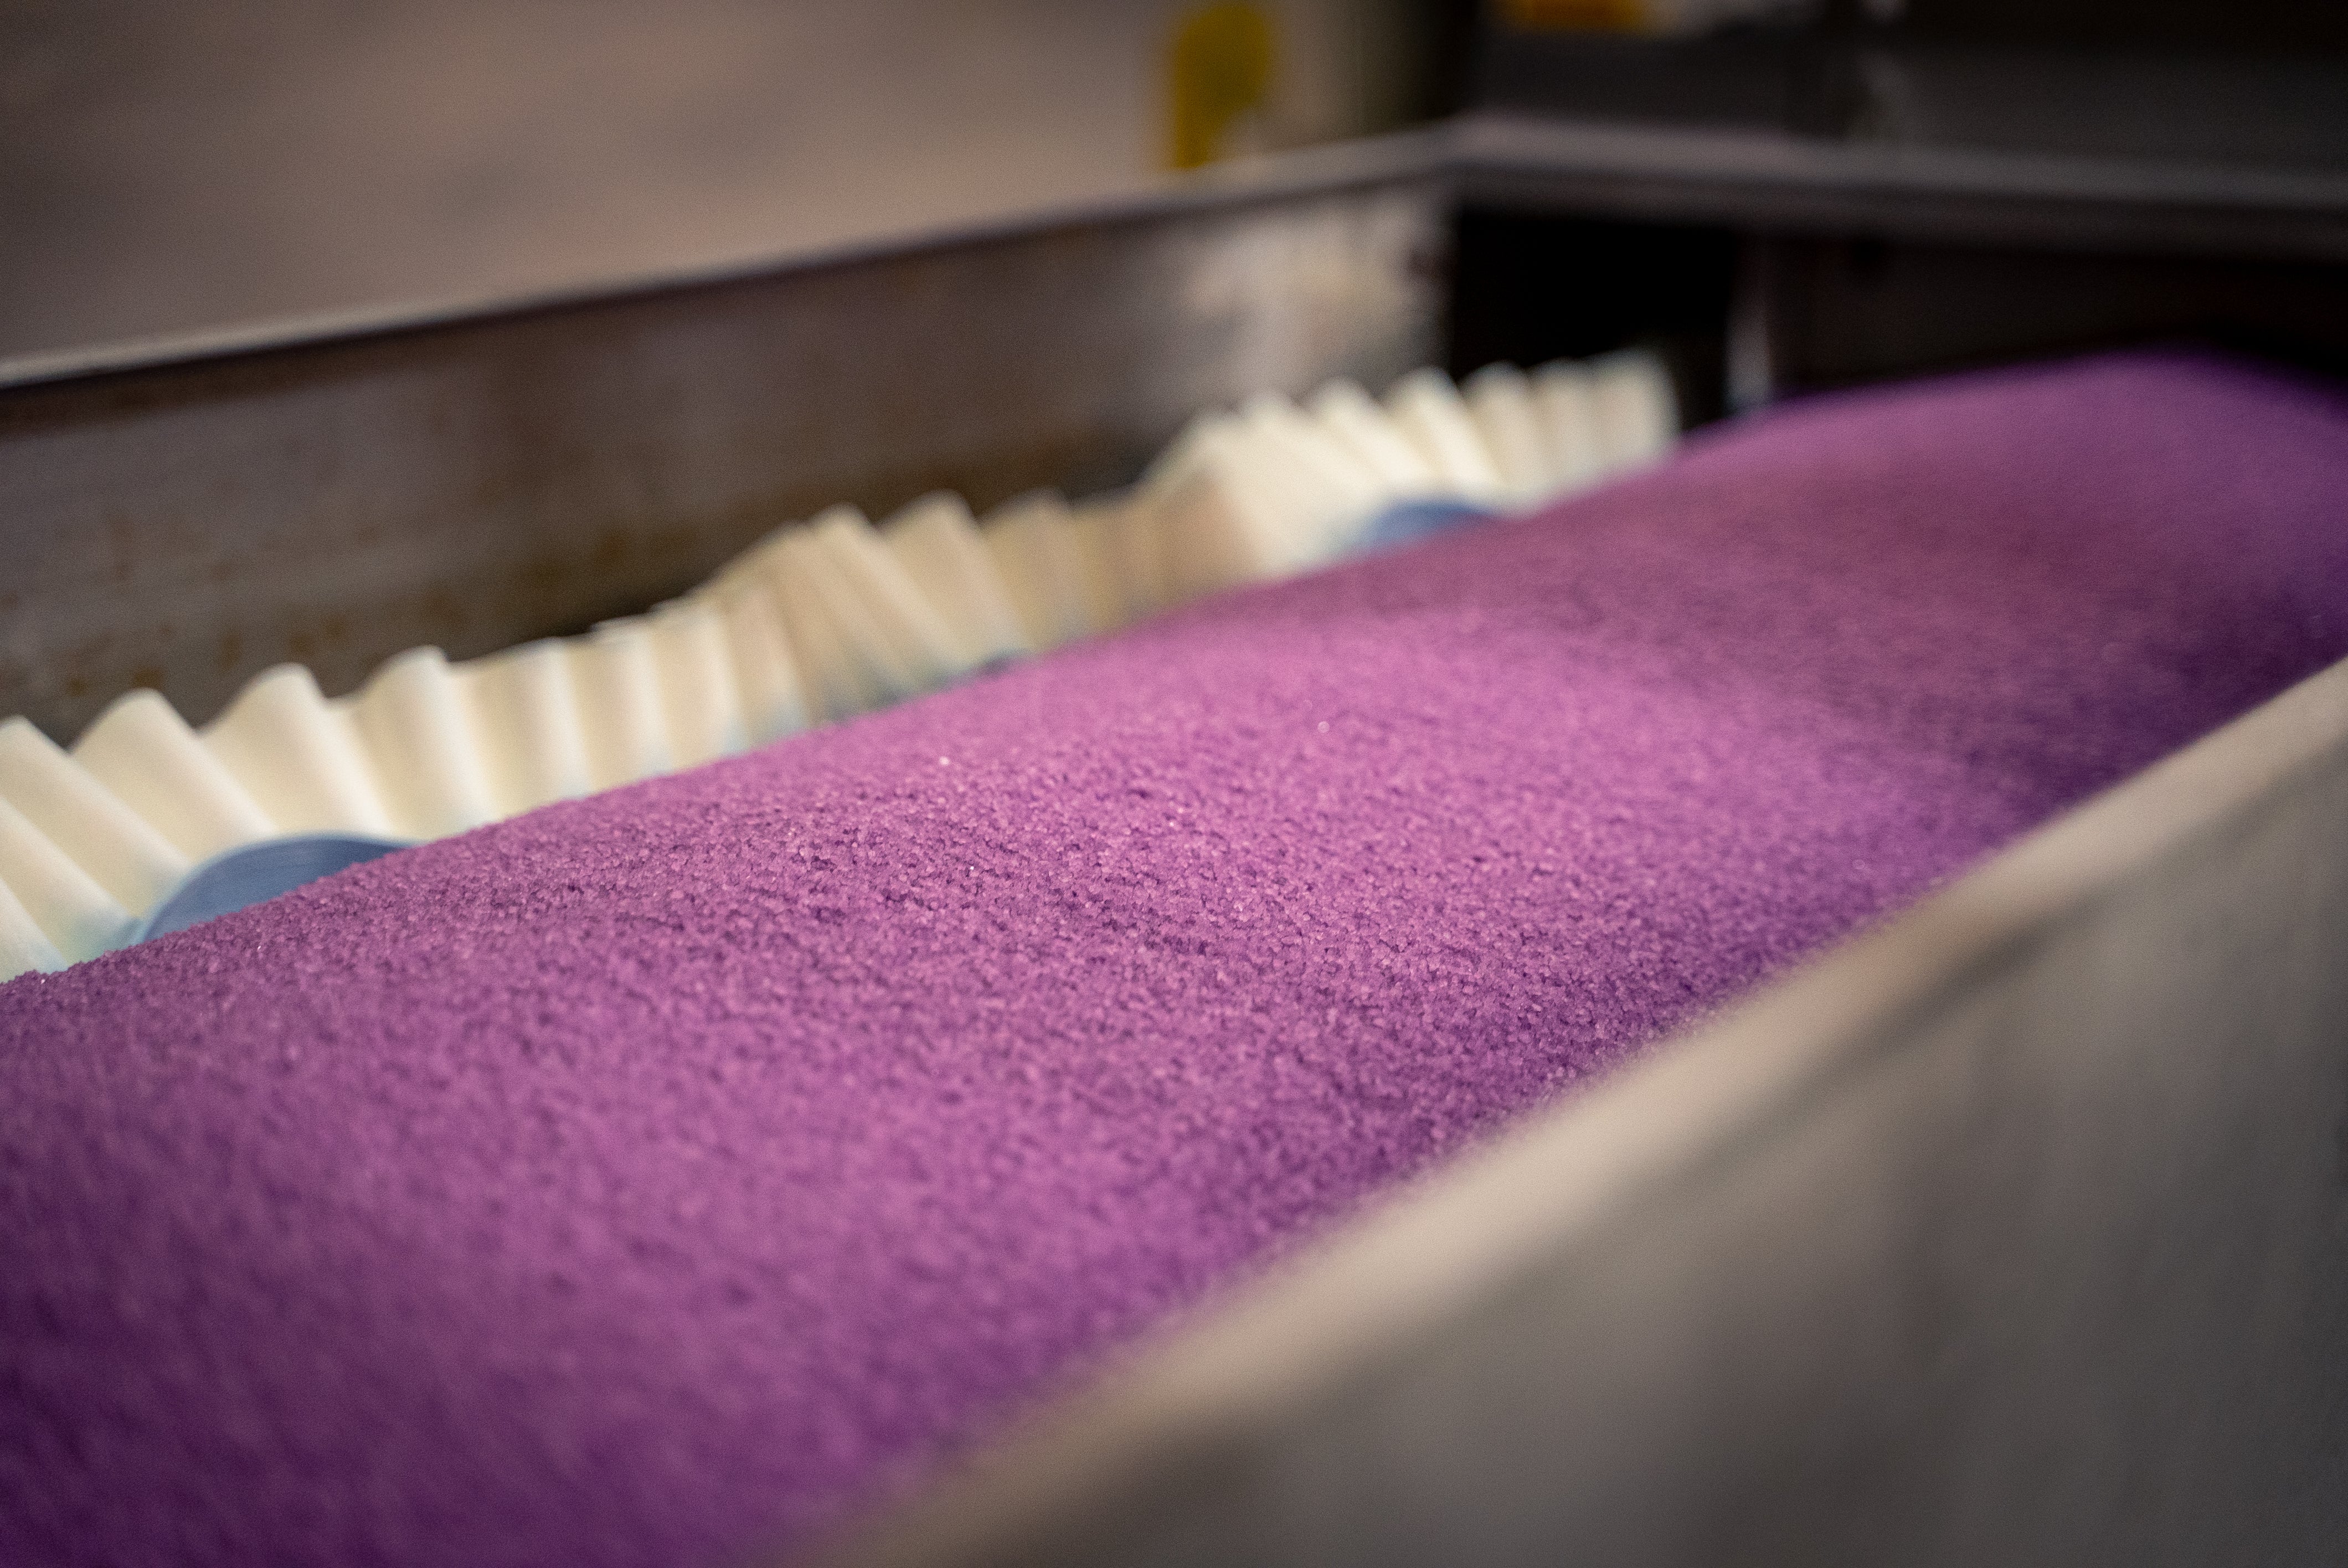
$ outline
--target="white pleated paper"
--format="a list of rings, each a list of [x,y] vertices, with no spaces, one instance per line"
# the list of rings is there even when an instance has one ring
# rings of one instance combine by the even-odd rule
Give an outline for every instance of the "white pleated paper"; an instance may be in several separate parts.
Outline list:
[[[1679,433],[1676,402],[1667,371],[1651,354],[1626,351],[1591,362],[1591,367],[1601,445],[1610,471],[1619,471],[1655,461],[1667,453]]]
[[[786,536],[771,557],[768,580],[776,595],[797,667],[801,674],[811,714],[825,722],[845,719],[913,692],[908,673],[899,667],[887,641],[850,583],[839,562],[803,528]]]
[[[396,835],[422,840],[469,830],[499,817],[484,763],[475,738],[467,691],[439,649],[427,647],[407,651],[382,665],[358,695],[353,712]]]
[[[725,624],[714,608],[688,600],[660,607],[649,619],[652,651],[661,708],[665,719],[672,765],[685,768],[743,750],[747,743],[747,729],[742,712]]]
[[[672,764],[666,724],[660,709],[660,685],[648,625],[643,617],[602,623],[570,646],[570,672],[580,720],[589,781],[592,790],[607,789],[666,772]]]
[[[806,727],[810,721],[807,699],[774,595],[762,581],[738,581],[720,587],[709,596],[723,623],[742,713],[746,744],[758,745]]]
[[[1544,438],[1529,379],[1514,366],[1495,364],[1475,374],[1465,386],[1467,406],[1511,502],[1529,503],[1553,493],[1570,480],[1552,461],[1550,445]]]
[[[888,518],[880,531],[897,562],[913,586],[935,610],[954,641],[956,660],[965,668],[985,665],[1032,651],[1029,640],[1010,602],[1007,589],[966,503],[958,496],[942,492],[923,497]]]
[[[1158,518],[1147,497],[1122,492],[1092,497],[1072,505],[1067,513],[1067,531],[1077,567],[1086,623],[1095,636],[1109,633],[1131,623],[1139,615],[1138,595],[1157,586],[1129,583],[1126,576],[1127,562],[1145,551],[1156,561],[1153,529]]]
[[[1664,454],[1678,433],[1670,377],[1652,355],[1633,353],[1523,372],[1489,366],[1460,388],[1433,369],[1405,375],[1380,400],[1340,378],[1297,404],[1273,393],[1193,419],[1132,488],[1069,504],[1049,491],[1017,497],[977,523],[959,496],[922,496],[876,528],[846,505],[769,532],[694,594],[567,640],[542,640],[452,667],[437,648],[414,649],[386,662],[356,694],[330,702],[299,665],[264,671],[199,735],[154,692],[131,692],[108,707],[67,753],[22,718],[0,723],[0,977],[79,961],[123,943],[197,862],[285,833],[340,833],[427,839],[715,758],[927,692],[996,662],[1123,627],[1209,592],[1308,569],[1352,550],[1380,513],[1406,501],[1522,507],[1581,489]]]
[[[1040,652],[1094,632],[1085,558],[1073,531],[1069,507],[1056,492],[1035,492],[1007,502],[987,517],[981,531],[1009,602],[1031,646]],[[1163,579],[1162,563],[1155,575]]]
[[[1611,470],[1598,415],[1594,379],[1585,365],[1560,362],[1540,368],[1529,378],[1538,426],[1548,446],[1550,466],[1560,490],[1579,489],[1599,481]]]
[[[5,883],[0,883],[0,974],[11,978],[30,971],[55,971],[69,961],[49,940],[22,902]]]
[[[1354,382],[1340,379],[1324,384],[1312,395],[1305,405],[1313,418],[1376,477],[1387,495],[1396,500],[1424,499],[1447,493],[1445,480],[1387,413]]]
[[[47,942],[68,962],[80,961],[126,943],[138,924],[129,911],[7,800],[0,798],[0,883],[12,889]]]
[[[0,794],[31,825],[70,858],[133,917],[142,916],[174,887],[190,869],[190,861],[152,825],[119,800],[25,719],[15,718],[0,723]]]
[[[1349,446],[1284,397],[1267,394],[1250,399],[1241,411],[1256,460],[1267,472],[1267,479],[1288,486],[1300,558],[1306,564],[1337,555],[1351,543],[1351,532],[1399,497]]]
[[[1149,490],[1166,543],[1169,587],[1177,601],[1215,592],[1240,583],[1279,576],[1293,568],[1295,529],[1282,507],[1284,487],[1269,486],[1236,426],[1226,425],[1210,433],[1195,456]]]
[[[864,611],[860,628],[872,638],[868,655],[879,661],[884,687],[901,698],[941,687],[970,668],[942,611],[926,600],[860,511],[841,505],[826,510],[808,525],[812,545],[826,553],[850,599]]]
[[[71,755],[95,779],[156,829],[190,861],[200,861],[240,845],[274,836],[279,828],[159,692],[142,689],[126,694],[109,705],[75,743]]]
[[[572,678],[572,661],[568,648],[559,640],[541,640],[473,661],[462,668],[472,728],[492,808],[500,818],[588,793],[594,787]]]
[[[1441,372],[1429,368],[1415,372],[1398,381],[1386,395],[1385,407],[1395,425],[1453,495],[1473,503],[1492,503],[1505,499],[1506,488],[1470,414],[1457,387]]]
[[[290,664],[274,667],[255,677],[203,734],[206,744],[252,800],[283,830],[289,832],[344,832],[390,837],[394,830],[350,717],[328,705],[307,668]]]

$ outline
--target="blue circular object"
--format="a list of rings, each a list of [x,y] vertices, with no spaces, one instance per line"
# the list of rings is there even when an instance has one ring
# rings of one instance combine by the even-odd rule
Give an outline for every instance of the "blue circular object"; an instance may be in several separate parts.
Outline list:
[[[142,922],[135,940],[143,942],[255,904],[341,870],[408,845],[403,841],[354,834],[312,833],[252,843],[225,850],[199,865]]]

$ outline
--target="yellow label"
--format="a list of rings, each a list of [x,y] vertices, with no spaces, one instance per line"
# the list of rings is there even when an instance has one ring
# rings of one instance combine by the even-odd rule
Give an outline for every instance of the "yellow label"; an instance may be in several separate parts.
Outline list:
[[[1225,141],[1237,121],[1264,108],[1277,60],[1273,26],[1258,5],[1219,3],[1189,11],[1174,31],[1167,56],[1171,115],[1170,162],[1178,169],[1195,169],[1215,160],[1226,151]]]
[[[1521,30],[1641,31],[1648,26],[1650,19],[1645,0],[1498,0],[1498,7],[1506,24]]]

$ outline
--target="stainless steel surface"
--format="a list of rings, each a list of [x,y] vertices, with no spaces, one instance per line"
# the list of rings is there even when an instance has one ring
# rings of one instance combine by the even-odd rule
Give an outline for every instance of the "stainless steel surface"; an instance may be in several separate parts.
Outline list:
[[[826,1561],[863,1565],[1128,1564],[2337,1563],[2348,1537],[2348,665],[2340,665],[2061,821],[1907,915],[1354,1225],[1311,1257],[1227,1301],[1089,1397]]]
[[[0,409],[0,712],[25,712],[62,740],[123,689],[154,685],[193,720],[210,715],[253,672],[283,659],[311,663],[329,692],[352,686],[383,656],[424,642],[462,657],[636,609],[691,584],[768,528],[843,499],[878,512],[942,485],[983,506],[1039,483],[1083,489],[1125,480],[1197,409],[1344,373],[1378,381],[1439,354],[1445,207],[1416,142],[1313,159],[1260,179],[1199,183],[1157,200],[868,255],[555,304],[369,331],[294,329],[275,343],[158,345],[129,363],[19,364]]]
[[[1163,164],[1156,74],[1179,0],[865,0],[860,5],[774,5],[771,0],[408,0],[356,5],[345,0],[16,0],[0,9],[0,353],[35,351],[394,300],[416,302],[588,283],[666,265],[767,255],[1143,188]]]
[[[1631,128],[1491,111],[1454,121],[1450,158],[1468,198],[1588,214],[1683,222],[1711,221],[1775,231],[1854,232],[2075,250],[2341,261],[2348,258],[2348,172],[2239,169],[2162,161],[1823,138],[1775,132]]]
[[[121,690],[151,684],[200,720],[261,667],[295,658],[342,689],[396,650],[431,641],[461,657],[638,608],[687,585],[767,527],[841,498],[882,509],[935,484],[958,487],[981,505],[1034,483],[1084,487],[1122,479],[1192,411],[1264,387],[1297,388],[1332,372],[1376,379],[1441,354],[1450,203],[1461,198],[1597,218],[1827,233],[1955,233],[2062,251],[2348,259],[2348,181],[2312,175],[2209,179],[2190,169],[1838,146],[1767,136],[1612,129],[1488,118],[1274,160],[1153,193],[927,240],[474,307],[345,316],[0,364],[0,712],[23,712],[63,739]],[[2037,347],[2064,346],[2075,310],[2045,325]]]
[[[786,255],[601,275],[591,282],[437,302],[350,309],[79,349],[0,355],[0,394],[36,382],[160,368],[189,359],[301,346],[363,333],[490,320],[520,311],[627,297],[697,283],[756,279],[817,264],[882,258],[924,248],[1297,196],[1335,185],[1418,178],[1446,182],[1456,195],[1509,209],[1677,224],[1719,223],[1768,232],[1866,233],[2095,251],[2335,261],[2348,259],[2348,174],[1831,139],[1769,131],[1695,129],[1584,122],[1499,110],[1466,115],[1439,126],[1235,165],[1134,192],[870,241],[830,244]]]
[[[1903,374],[2147,341],[2202,339],[2348,371],[2348,264],[2154,253],[2110,254],[1972,243],[1888,242],[1877,237],[1828,235],[1755,237],[1743,249],[1742,302],[1776,390],[1805,390]]]
[[[651,271],[757,260],[1148,190],[1170,157],[1169,46],[1188,0],[863,0],[852,5],[750,0],[11,0],[0,19],[0,354],[25,354],[400,302],[411,304],[594,285]],[[1270,0],[1281,37],[1273,101],[1251,128],[1259,146],[1300,147],[1404,123],[1420,71],[1414,0]]]

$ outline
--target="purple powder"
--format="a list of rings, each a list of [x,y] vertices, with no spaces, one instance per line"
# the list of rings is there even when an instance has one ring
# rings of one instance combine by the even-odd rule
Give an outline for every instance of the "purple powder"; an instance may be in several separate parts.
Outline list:
[[[2348,406],[2333,393],[2212,360],[2141,354],[1812,403],[1707,436],[1671,466],[1549,511],[1204,606],[1115,640],[752,755],[396,855],[260,907],[0,994],[0,1562],[688,1564],[798,1539],[922,1475],[1165,1318],[1426,1168],[2348,651]]]

